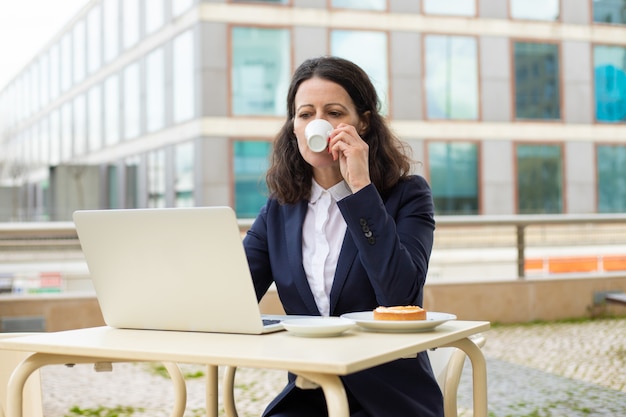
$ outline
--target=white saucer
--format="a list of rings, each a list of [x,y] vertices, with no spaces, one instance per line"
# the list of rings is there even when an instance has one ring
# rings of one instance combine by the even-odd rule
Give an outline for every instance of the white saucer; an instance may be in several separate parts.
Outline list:
[[[363,311],[365,312],[346,313],[340,317],[353,320],[358,326],[368,330],[392,332],[406,332],[425,331],[432,330],[438,326],[446,322],[457,318],[454,314],[435,312],[427,312],[427,318],[424,320],[409,320],[401,321],[373,320],[373,311]]]
[[[334,317],[312,317],[310,318],[288,319],[283,321],[282,323],[285,329],[297,336],[316,337],[328,337],[337,336],[350,329],[355,327],[355,321],[346,318]]]

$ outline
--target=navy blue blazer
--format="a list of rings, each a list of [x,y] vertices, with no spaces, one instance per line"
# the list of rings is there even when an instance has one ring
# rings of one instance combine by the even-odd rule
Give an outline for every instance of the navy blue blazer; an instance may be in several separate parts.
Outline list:
[[[330,295],[330,316],[338,316],[346,312],[369,311],[380,305],[422,305],[424,284],[433,242],[433,234],[435,226],[431,191],[425,179],[419,176],[412,176],[397,185],[383,197],[372,184],[336,203],[348,225],[343,242]],[[260,300],[271,284],[275,283],[282,304],[287,314],[320,315],[302,265],[302,227],[307,210],[307,201],[283,205],[270,198],[243,239],[257,297]],[[408,416],[443,417],[442,396],[432,372],[426,352],[422,352],[415,358],[403,359],[343,377],[344,385],[350,398],[371,417]],[[294,376],[290,374],[288,386],[268,407],[266,415],[286,402],[298,401],[298,396],[310,395],[294,386]]]

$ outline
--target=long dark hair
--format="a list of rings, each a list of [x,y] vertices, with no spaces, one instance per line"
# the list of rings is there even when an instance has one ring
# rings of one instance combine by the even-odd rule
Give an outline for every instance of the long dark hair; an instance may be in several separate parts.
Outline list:
[[[281,204],[292,204],[309,198],[312,181],[312,168],[302,157],[298,149],[297,139],[294,133],[295,96],[301,83],[315,77],[331,81],[343,87],[354,102],[359,117],[368,121],[367,131],[361,136],[369,147],[369,168],[371,181],[382,195],[399,181],[408,175],[411,167],[411,160],[405,151],[407,147],[390,130],[380,112],[380,103],[374,86],[366,73],[358,66],[350,61],[336,57],[320,57],[307,60],[298,67],[293,75],[287,96],[287,119],[275,139],[269,168],[265,177],[271,197],[276,198]]]

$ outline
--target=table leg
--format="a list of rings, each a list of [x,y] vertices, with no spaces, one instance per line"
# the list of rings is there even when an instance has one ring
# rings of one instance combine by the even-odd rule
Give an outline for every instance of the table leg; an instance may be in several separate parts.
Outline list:
[[[214,365],[207,365],[206,403],[206,407],[207,417],[218,417],[218,366]]]
[[[487,371],[485,359],[481,349],[469,338],[465,338],[448,344],[445,346],[457,347],[466,353],[470,360],[472,366],[473,382],[473,417],[488,417],[487,394]]]
[[[234,396],[234,385],[236,370],[237,368],[234,366],[226,366],[224,374],[222,386],[223,388],[223,403],[225,411],[227,417],[238,417],[238,414],[236,408]]]
[[[127,362],[114,359],[61,355],[39,353],[35,353],[22,361],[14,370],[8,382],[7,389],[7,417],[23,417],[23,392],[25,384],[30,375],[38,369],[46,365],[88,363],[112,362]],[[170,417],[182,417],[185,413],[187,394],[185,380],[179,368],[175,363],[163,362],[171,378],[174,385],[174,407]]]
[[[345,389],[339,376],[330,374],[308,373],[298,372],[297,375],[317,384],[322,388],[327,404],[329,417],[349,417],[349,409]]]

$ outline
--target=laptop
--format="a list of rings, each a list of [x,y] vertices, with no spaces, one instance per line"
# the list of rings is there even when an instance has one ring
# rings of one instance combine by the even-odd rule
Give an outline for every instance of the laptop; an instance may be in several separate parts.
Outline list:
[[[105,322],[109,326],[119,328],[252,334],[258,334],[282,330],[279,318],[274,316],[264,324],[257,301],[235,213],[230,207],[194,207],[186,208],[101,210],[81,210],[74,212],[73,219]]]

